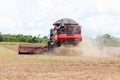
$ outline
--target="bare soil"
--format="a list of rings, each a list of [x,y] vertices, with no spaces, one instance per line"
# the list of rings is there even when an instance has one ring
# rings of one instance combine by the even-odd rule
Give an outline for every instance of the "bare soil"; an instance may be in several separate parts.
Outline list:
[[[0,45],[3,47],[10,49],[17,51],[18,51],[18,46],[20,45]]]
[[[86,57],[66,56],[40,55],[18,55],[16,49],[13,52],[12,46],[7,46],[9,47],[4,46],[0,46],[0,80],[120,80],[120,58],[118,57]],[[13,47],[16,48],[16,46]]]

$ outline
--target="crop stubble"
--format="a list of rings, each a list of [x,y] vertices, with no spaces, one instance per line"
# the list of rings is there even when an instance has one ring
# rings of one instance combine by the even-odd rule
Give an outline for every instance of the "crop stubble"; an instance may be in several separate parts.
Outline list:
[[[17,55],[17,52],[12,54],[12,51],[11,51],[8,49],[5,50],[9,50],[9,51],[5,53],[6,55],[3,55],[4,51],[0,50],[2,51],[2,55],[0,51],[0,80],[119,80],[120,78],[120,58],[118,57],[84,57],[62,56],[44,55]],[[0,49],[4,49],[6,48],[0,47]],[[8,53],[9,56],[7,56]]]

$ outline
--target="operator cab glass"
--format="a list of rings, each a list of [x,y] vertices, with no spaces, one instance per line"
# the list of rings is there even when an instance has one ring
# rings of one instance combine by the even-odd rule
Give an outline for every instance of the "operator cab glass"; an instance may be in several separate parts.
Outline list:
[[[57,33],[58,31],[58,34],[81,34],[81,27],[78,25],[64,25],[66,26],[62,26],[58,29]]]

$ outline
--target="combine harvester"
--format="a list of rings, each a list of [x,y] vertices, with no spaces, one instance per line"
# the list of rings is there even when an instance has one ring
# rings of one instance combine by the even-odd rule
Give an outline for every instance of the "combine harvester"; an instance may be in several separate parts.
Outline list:
[[[21,54],[42,54],[42,53],[51,51],[55,48],[60,47],[62,45],[66,45],[64,46],[69,45],[76,45],[74,46],[78,45],[78,43],[82,41],[81,30],[81,26],[79,26],[79,24],[73,20],[68,18],[63,18],[65,19],[61,19],[57,21],[53,24],[54,26],[54,28],[50,30],[50,40],[49,40],[47,45],[43,46],[37,45],[19,45],[18,53]]]

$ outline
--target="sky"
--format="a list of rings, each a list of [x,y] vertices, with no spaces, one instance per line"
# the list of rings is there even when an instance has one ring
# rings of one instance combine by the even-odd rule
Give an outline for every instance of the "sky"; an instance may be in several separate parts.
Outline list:
[[[53,26],[52,24],[56,21],[63,18],[70,18],[74,20],[79,23],[82,27],[82,35],[88,36],[91,37],[95,37],[99,35],[108,34],[109,34],[116,37],[120,37],[120,0],[0,0],[0,32],[3,34],[21,34],[37,36],[38,35],[44,36],[45,35],[49,35],[49,31]]]

